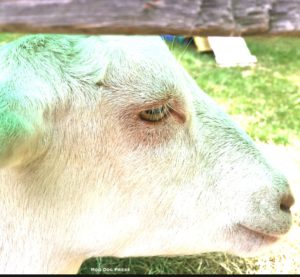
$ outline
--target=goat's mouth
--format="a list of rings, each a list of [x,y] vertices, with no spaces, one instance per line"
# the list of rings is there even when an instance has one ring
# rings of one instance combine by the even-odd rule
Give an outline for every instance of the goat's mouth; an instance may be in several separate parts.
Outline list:
[[[228,252],[235,255],[247,257],[255,256],[261,253],[261,252],[265,252],[269,248],[281,238],[281,236],[275,236],[251,229],[241,224],[237,224],[230,232],[230,239],[229,239],[231,246]]]
[[[264,242],[269,243],[273,243],[279,240],[281,236],[277,235],[273,235],[269,234],[259,231],[252,229],[243,225],[239,224],[238,227],[239,228],[241,232],[243,232],[247,235],[251,236],[252,237],[254,236],[258,238],[261,238]]]

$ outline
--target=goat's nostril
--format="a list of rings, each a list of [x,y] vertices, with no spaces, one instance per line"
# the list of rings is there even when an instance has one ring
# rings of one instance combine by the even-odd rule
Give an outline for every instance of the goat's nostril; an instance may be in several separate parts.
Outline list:
[[[291,206],[293,205],[295,201],[293,196],[290,194],[283,196],[280,203],[280,209],[285,212],[288,212],[289,214]]]

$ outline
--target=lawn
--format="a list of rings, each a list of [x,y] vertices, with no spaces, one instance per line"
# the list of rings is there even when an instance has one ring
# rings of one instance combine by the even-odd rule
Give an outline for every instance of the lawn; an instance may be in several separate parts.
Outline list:
[[[282,151],[284,156],[282,161],[292,159],[290,154],[284,154],[286,150],[299,154],[294,156],[296,170],[292,170],[293,178],[292,182],[299,186],[294,190],[299,192],[300,146],[300,90],[300,38],[280,38],[274,37],[268,38],[252,37],[246,39],[251,52],[257,57],[258,63],[255,67],[241,68],[220,68],[216,66],[213,55],[197,53],[193,45],[188,46],[170,43],[170,49],[182,64],[194,78],[202,89],[214,98],[260,145],[272,145],[271,152]],[[105,273],[156,274],[191,274],[195,273],[202,274],[272,273],[300,273],[300,207],[296,207],[294,221],[294,228],[289,236],[268,254],[258,258],[244,259],[221,253],[213,253],[190,257],[165,258],[161,257],[116,259],[109,257],[88,259],[82,266],[79,273],[101,274]],[[0,34],[0,45],[18,37],[20,35]],[[120,270],[110,272],[116,268]]]

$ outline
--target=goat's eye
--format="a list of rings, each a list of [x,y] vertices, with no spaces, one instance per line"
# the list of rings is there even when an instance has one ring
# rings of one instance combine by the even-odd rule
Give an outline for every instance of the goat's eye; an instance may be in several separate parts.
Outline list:
[[[151,109],[140,112],[140,118],[143,120],[152,122],[156,122],[160,121],[168,116],[169,112],[168,107],[165,105],[162,106],[157,108],[155,108]]]

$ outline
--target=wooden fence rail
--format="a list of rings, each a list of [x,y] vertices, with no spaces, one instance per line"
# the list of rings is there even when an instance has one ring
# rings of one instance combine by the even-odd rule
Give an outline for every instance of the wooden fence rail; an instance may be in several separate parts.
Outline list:
[[[300,0],[0,0],[0,32],[61,33],[117,34],[171,34],[194,35],[250,35],[259,34],[300,35]]]

